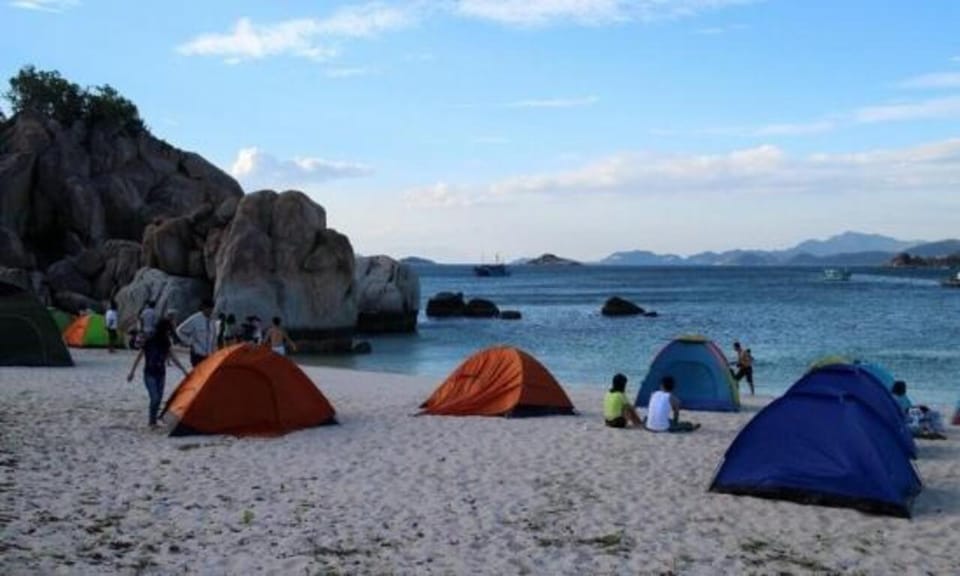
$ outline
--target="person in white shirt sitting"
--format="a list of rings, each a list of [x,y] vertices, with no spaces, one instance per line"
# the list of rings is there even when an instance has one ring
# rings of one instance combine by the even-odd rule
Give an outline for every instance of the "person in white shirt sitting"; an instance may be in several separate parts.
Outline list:
[[[700,423],[684,422],[679,421],[680,409],[680,400],[672,393],[676,384],[672,376],[664,376],[661,382],[661,389],[653,393],[649,400],[645,425],[648,430],[656,432],[690,432],[700,427]]]

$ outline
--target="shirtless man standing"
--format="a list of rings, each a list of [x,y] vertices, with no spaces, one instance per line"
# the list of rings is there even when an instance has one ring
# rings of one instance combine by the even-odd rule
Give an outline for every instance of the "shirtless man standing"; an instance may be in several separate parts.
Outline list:
[[[278,317],[273,317],[272,324],[266,331],[264,337],[264,343],[270,347],[276,353],[282,355],[286,355],[286,346],[292,351],[296,353],[297,349],[295,344],[290,338],[286,331],[281,326],[281,319]]]

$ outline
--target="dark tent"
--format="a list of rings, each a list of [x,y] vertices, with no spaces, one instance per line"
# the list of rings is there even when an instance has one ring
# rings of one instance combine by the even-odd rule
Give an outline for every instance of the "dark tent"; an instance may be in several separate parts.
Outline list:
[[[872,513],[909,517],[912,500],[921,491],[922,483],[902,447],[899,437],[876,411],[860,397],[846,393],[794,392],[773,401],[756,415],[741,431],[728,449],[709,489],[716,492],[790,500],[808,504],[849,507]]]
[[[900,445],[910,458],[917,458],[917,447],[899,406],[889,390],[870,368],[855,364],[833,364],[819,367],[808,372],[787,391],[786,395],[796,392],[823,393],[829,394],[846,393],[858,398],[878,415],[898,436]]]
[[[71,357],[65,346],[55,322],[47,310],[32,293],[12,284],[0,282],[0,366],[73,366]]]

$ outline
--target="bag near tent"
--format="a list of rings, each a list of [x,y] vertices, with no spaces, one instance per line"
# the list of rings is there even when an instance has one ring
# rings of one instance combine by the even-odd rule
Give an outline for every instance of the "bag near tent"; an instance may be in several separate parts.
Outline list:
[[[517,348],[504,346],[485,349],[471,356],[452,372],[448,377],[421,406],[422,414],[467,416],[471,415],[490,416],[528,416],[558,414],[574,414],[573,404],[552,374],[537,360],[529,354]]]
[[[0,366],[72,366],[73,362],[53,318],[34,294],[16,285],[0,282]]]
[[[638,392],[635,403],[639,407],[646,407],[652,394],[659,389],[662,377],[670,375],[677,383],[673,394],[679,398],[682,408],[686,410],[725,411],[738,411],[740,407],[739,389],[730,372],[726,357],[715,343],[701,335],[687,335],[673,340],[656,355]]]
[[[210,356],[197,366],[184,378],[172,394],[161,413],[171,424],[170,436],[202,434],[226,434],[238,436],[272,436],[285,434],[299,429],[336,423],[334,408],[308,377],[294,362],[264,346],[238,344],[223,349]]]

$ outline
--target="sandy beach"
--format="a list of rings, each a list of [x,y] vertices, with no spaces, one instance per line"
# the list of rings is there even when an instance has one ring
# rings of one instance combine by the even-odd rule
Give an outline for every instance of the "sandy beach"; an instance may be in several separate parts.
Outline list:
[[[960,428],[950,428],[948,441],[920,441],[917,465],[926,487],[913,506],[913,520],[866,515],[856,511],[707,493],[707,487],[724,451],[739,429],[767,400],[750,398],[740,414],[694,413],[703,429],[685,436],[605,429],[601,415],[602,390],[568,390],[581,415],[522,419],[411,416],[438,383],[431,379],[311,367],[305,370],[336,408],[340,424],[263,440],[208,436],[172,438],[146,427],[146,393],[141,381],[125,382],[132,354],[72,350],[77,366],[70,369],[0,368],[0,572],[7,574],[767,574],[779,573],[956,574],[960,563]],[[642,374],[633,374],[627,391],[633,395]],[[168,376],[167,396],[176,385],[175,371]]]

